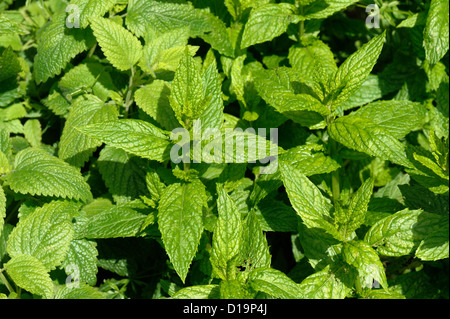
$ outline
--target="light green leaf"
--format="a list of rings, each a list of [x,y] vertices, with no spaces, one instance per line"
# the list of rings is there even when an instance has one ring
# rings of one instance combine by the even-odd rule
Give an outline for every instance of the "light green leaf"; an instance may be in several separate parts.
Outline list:
[[[39,120],[35,119],[30,119],[25,122],[24,127],[24,133],[25,137],[32,147],[36,147],[36,148],[40,147],[41,143],[42,135],[42,131],[41,126]]]
[[[361,279],[361,283],[363,287],[371,288],[374,280],[380,283],[383,288],[387,290],[388,286],[383,264],[381,262],[379,257],[370,245],[362,241],[352,241],[344,243],[342,253],[345,261],[356,268]]]
[[[383,129],[391,135],[397,138],[401,138],[405,136],[413,130],[420,128],[424,121],[426,114],[426,108],[420,103],[403,100],[391,100],[389,101],[379,101],[367,104],[355,112],[352,113],[352,115],[367,119],[374,123],[378,127]]]
[[[332,110],[336,109],[352,95],[366,80],[375,65],[382,50],[386,34],[385,32],[380,35],[375,37],[365,44],[358,50],[347,58],[339,67],[332,82],[330,100]]]
[[[179,122],[184,124],[184,128],[189,128],[191,122],[199,117],[205,108],[204,97],[203,83],[200,71],[198,65],[189,53],[187,47],[183,56],[178,66],[172,83],[170,99],[170,103]]]
[[[7,247],[8,254],[12,257],[23,255],[29,255],[34,257],[39,260],[48,271],[52,270],[59,266],[64,259],[69,248],[70,242],[74,234],[74,230],[70,221],[71,217],[69,213],[72,205],[70,202],[54,201],[37,208],[30,215],[25,218],[20,220],[9,236]]]
[[[446,0],[431,0],[431,4],[429,10],[424,31],[424,35],[423,44],[425,49],[426,59],[433,65],[437,63],[442,59],[449,49],[449,2]]]
[[[371,227],[364,237],[364,241],[373,246],[380,255],[391,256],[402,256],[412,254],[417,249],[421,242],[431,233],[437,230],[443,222],[443,216],[429,213],[419,210],[411,210],[406,209],[378,221]]]
[[[93,153],[102,143],[100,140],[93,138],[82,133],[75,128],[82,125],[98,124],[116,120],[118,117],[118,112],[115,106],[110,104],[106,104],[94,96],[90,95],[85,95],[76,100],[73,104],[61,135],[59,151],[58,156],[73,166],[80,167],[86,162]]]
[[[97,278],[96,276],[98,271],[97,262],[97,258],[98,252],[93,242],[83,239],[75,239],[71,241],[65,258],[62,265],[64,266],[67,275],[71,275],[76,282],[86,283],[92,286],[96,284]]]
[[[211,284],[209,285],[199,285],[186,287],[179,290],[173,295],[171,297],[174,299],[218,299],[220,293],[219,289],[219,285]]]
[[[357,0],[325,0],[321,1],[306,1],[312,4],[303,9],[303,16],[307,19],[324,19],[334,14],[335,13],[340,11],[357,2]]]
[[[222,184],[218,184],[217,189],[218,197],[217,201],[218,217],[214,228],[212,249],[210,255],[211,263],[214,268],[216,274],[223,280],[231,280],[235,279],[236,273],[236,258],[238,257],[240,250],[240,245],[242,238],[242,227],[241,214],[233,201],[223,188]]]
[[[79,14],[80,22],[80,26],[85,29],[89,24],[91,18],[97,17],[101,17],[115,5],[116,0],[72,0],[70,3],[77,6],[77,14]]]
[[[65,286],[58,290],[55,296],[55,299],[74,299],[78,300],[87,299],[91,300],[96,299],[107,299],[106,293],[98,291],[98,288],[92,287],[85,284],[79,284],[79,287]]]
[[[21,151],[16,155],[14,169],[5,176],[6,181],[13,191],[24,194],[61,197],[75,199],[83,201],[89,201],[92,197],[89,186],[85,181],[79,170],[71,166],[67,163],[55,157],[50,155],[43,150],[32,148],[28,148]]]
[[[351,199],[346,209],[342,208],[336,209],[335,214],[335,221],[337,225],[339,230],[344,238],[347,238],[364,223],[366,214],[373,189],[374,181],[372,178],[368,178],[355,193]]]
[[[245,26],[244,32],[242,36],[241,48],[243,49],[252,45],[272,40],[274,38],[282,34],[286,31],[289,24],[299,22],[298,18],[294,14],[294,8],[291,4],[283,3],[277,4],[268,4],[261,6],[252,9],[248,20]]]
[[[253,270],[249,275],[247,282],[254,290],[263,292],[268,294],[274,297],[284,299],[301,299],[302,297],[300,286],[282,272],[278,270],[270,268],[259,268]]]
[[[43,28],[38,40],[37,53],[34,62],[34,74],[37,83],[45,82],[49,78],[59,74],[64,67],[76,56],[90,47],[93,43],[93,38],[89,31],[76,28],[66,28],[66,13],[62,12],[54,16],[51,22]]]
[[[135,237],[141,229],[147,217],[148,216],[138,212],[135,208],[133,202],[121,204],[108,208],[90,216],[85,226],[82,231],[82,235],[86,238],[96,239],[103,238]],[[137,208],[143,208],[144,207],[141,203]]]
[[[128,70],[136,64],[140,59],[142,55],[142,46],[140,42],[133,34],[123,27],[109,19],[101,18],[91,18],[91,26],[94,32],[94,34],[102,50],[107,58],[113,66],[122,71]]]
[[[39,260],[29,255],[18,255],[10,259],[4,266],[6,269],[9,276],[11,277],[15,284],[31,293],[50,299],[53,295],[53,284],[47,271]]]
[[[343,299],[350,293],[353,282],[353,275],[350,269],[346,268],[346,266],[334,267],[327,266],[324,269],[309,276],[300,283],[299,288],[302,299]]]
[[[162,162],[169,159],[170,149],[171,142],[165,132],[148,122],[134,119],[125,119],[97,124],[93,124],[77,128],[82,132],[101,141],[106,144],[123,150],[134,155]]]
[[[411,163],[407,157],[406,152],[406,146],[396,138],[380,127],[368,119],[350,115],[341,117],[337,119],[328,126],[328,132],[333,139],[349,148],[372,156],[381,158],[406,167],[412,167]]]
[[[325,198],[317,187],[299,170],[284,162],[280,162],[280,168],[285,188],[291,203],[293,207],[306,226],[312,228],[317,227],[325,230],[339,239],[340,235],[334,225],[331,217],[330,212],[332,206],[329,201]]]
[[[190,265],[195,255],[203,230],[203,209],[206,205],[206,200],[205,187],[198,179],[190,183],[174,183],[165,188],[160,199],[158,210],[158,224],[164,246],[167,253],[177,273],[184,283],[186,278]]]

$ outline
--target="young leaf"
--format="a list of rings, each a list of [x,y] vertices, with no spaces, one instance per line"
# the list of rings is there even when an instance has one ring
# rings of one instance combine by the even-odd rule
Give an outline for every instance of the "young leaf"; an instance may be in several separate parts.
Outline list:
[[[31,119],[24,123],[24,135],[25,137],[32,147],[36,147],[36,148],[40,147],[42,138],[42,131],[41,126],[39,120],[33,119]]]
[[[140,59],[142,55],[142,46],[139,40],[130,32],[120,25],[108,19],[96,17],[91,19],[91,26],[94,32],[94,34],[102,50],[107,58],[113,66],[122,71],[128,70],[136,64]]]
[[[170,103],[179,122],[184,124],[185,128],[189,128],[189,123],[198,118],[202,113],[205,107],[204,98],[203,83],[200,71],[197,64],[186,49],[184,54],[177,68],[172,84],[172,89],[170,99]]]
[[[184,283],[186,278],[190,265],[195,255],[203,230],[202,210],[206,203],[205,187],[198,179],[190,183],[174,183],[165,188],[161,197],[158,208],[158,224],[164,246],[169,257],[177,273]]]
[[[51,23],[45,26],[38,40],[37,53],[34,62],[34,71],[35,79],[38,84],[47,81],[49,78],[59,74],[64,67],[76,56],[90,47],[93,43],[93,38],[88,30],[73,28],[70,29],[66,27],[66,13],[62,12],[54,16]]]
[[[340,65],[336,73],[331,87],[332,97],[332,104],[331,109],[334,110],[337,108],[351,96],[365,81],[375,65],[382,50],[386,35],[385,31],[382,35],[376,36],[349,57]]]
[[[244,32],[242,36],[241,48],[243,49],[256,44],[272,40],[274,38],[284,33],[287,29],[289,24],[298,22],[300,20],[294,14],[292,5],[285,3],[281,3],[277,4],[268,4],[252,9],[248,20],[245,26]]]
[[[34,257],[40,261],[47,271],[53,270],[62,262],[65,257],[74,233],[74,230],[67,212],[69,211],[71,204],[67,202],[54,201],[50,203],[38,208],[27,217],[20,220],[9,236],[7,248],[8,254],[12,257],[23,255],[29,255]]]
[[[14,169],[5,176],[6,181],[13,191],[25,194],[60,197],[88,201],[92,198],[89,185],[85,182],[83,177],[79,171],[60,159],[50,155],[41,149],[28,148],[21,151],[16,155]]]
[[[77,99],[73,104],[61,135],[59,151],[58,156],[73,166],[80,167],[88,160],[97,147],[101,146],[102,142],[96,139],[82,133],[75,128],[82,125],[98,124],[116,120],[118,117],[118,112],[115,106],[105,103],[91,95],[86,95]]]
[[[342,253],[345,261],[356,268],[359,273],[360,278],[362,278],[362,286],[371,288],[374,280],[380,283],[383,288],[387,290],[388,286],[386,275],[383,266],[377,254],[370,245],[362,241],[351,241],[344,243]]]
[[[432,0],[430,6],[424,31],[423,44],[425,49],[426,59],[433,65],[439,62],[449,50],[449,2],[445,0]]]
[[[285,188],[292,205],[306,226],[311,228],[316,227],[321,228],[340,239],[340,235],[334,226],[330,215],[331,205],[321,193],[319,189],[303,174],[299,170],[294,168],[287,163],[281,161],[280,168]]]
[[[230,280],[235,279],[236,273],[236,258],[238,257],[240,250],[240,243],[242,239],[242,227],[241,214],[232,199],[226,192],[221,184],[217,185],[218,198],[217,200],[218,218],[215,224],[211,254],[211,263],[215,270],[215,272],[222,280]]]
[[[145,158],[162,162],[169,159],[170,150],[169,147],[171,143],[168,137],[164,131],[145,121],[133,119],[126,119],[122,120],[112,121],[101,123],[88,125],[83,127],[78,127],[78,130],[113,147],[121,149],[129,153]]]
[[[4,266],[9,276],[11,277],[15,284],[31,293],[41,296],[48,299],[52,298],[53,294],[53,284],[51,279],[45,268],[39,260],[29,255],[17,255],[7,262]]]

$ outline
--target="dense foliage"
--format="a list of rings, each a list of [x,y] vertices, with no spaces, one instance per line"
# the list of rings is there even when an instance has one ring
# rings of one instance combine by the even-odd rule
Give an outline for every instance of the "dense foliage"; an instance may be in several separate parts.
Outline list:
[[[238,298],[333,298],[448,298],[449,244],[449,4],[448,0],[417,1],[340,0],[0,0],[0,298]],[[222,153],[222,146],[232,140],[232,148]]]

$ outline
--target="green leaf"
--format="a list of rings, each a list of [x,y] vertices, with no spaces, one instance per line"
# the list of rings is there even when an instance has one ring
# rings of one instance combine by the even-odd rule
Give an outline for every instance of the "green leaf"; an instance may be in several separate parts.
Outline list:
[[[416,251],[415,255],[422,260],[429,261],[434,261],[449,258],[449,229],[448,216],[447,219],[443,221],[439,228],[428,235],[423,239]]]
[[[364,223],[366,214],[371,197],[373,188],[374,181],[372,178],[368,178],[355,193],[352,198],[351,198],[347,209],[337,209],[335,213],[335,221],[338,226],[338,228],[344,238],[348,238],[348,236],[352,234],[352,232],[356,230]]]
[[[378,221],[371,227],[364,237],[364,241],[373,246],[380,255],[391,256],[402,256],[412,254],[417,249],[421,242],[431,233],[437,230],[443,222],[444,217],[439,215],[429,213],[419,210],[411,210],[406,209]]]
[[[85,181],[79,170],[71,166],[67,163],[55,157],[50,155],[43,150],[32,148],[28,148],[19,152],[15,158],[14,170],[8,173],[4,178],[13,191],[24,194],[61,197],[75,199],[83,201],[89,201],[92,197],[89,186]]]
[[[143,195],[149,195],[146,191],[146,181],[143,173],[146,169],[145,160],[135,156],[127,154],[124,150],[108,146],[106,146],[100,153],[98,160],[98,165],[100,173],[105,184],[109,191],[113,196],[116,202],[128,201],[132,199],[136,199]]]
[[[218,299],[220,293],[219,289],[219,285],[213,284],[207,285],[199,285],[186,287],[179,290],[173,295],[171,297],[174,299]]]
[[[335,13],[340,11],[357,2],[357,0],[333,0],[311,1],[306,1],[312,4],[303,9],[303,15],[305,19],[324,19],[334,14]]]
[[[93,37],[88,29],[66,28],[66,13],[62,12],[54,16],[49,24],[45,26],[38,39],[37,53],[34,62],[34,71],[35,79],[38,84],[47,81],[49,78],[59,74],[73,58],[90,47],[93,43]]]
[[[306,226],[312,228],[317,227],[325,230],[339,239],[340,235],[334,225],[331,217],[330,212],[332,206],[329,201],[324,197],[320,191],[300,170],[296,169],[287,163],[281,161],[280,168],[284,185],[292,206],[300,217]]]
[[[77,10],[78,10],[77,14],[79,14],[80,22],[80,27],[85,28],[89,25],[91,18],[97,17],[101,17],[112,8],[115,4],[115,0],[71,0],[71,4],[78,6]]]
[[[429,10],[424,31],[423,44],[425,49],[426,59],[433,65],[439,62],[449,50],[449,2],[445,0],[432,0]]]
[[[181,127],[170,104],[169,95],[170,97],[170,85],[168,82],[161,80],[155,80],[151,83],[138,89],[135,93],[135,99],[136,103],[141,109],[155,120],[165,129],[170,131],[176,128]]]
[[[259,268],[253,270],[249,275],[247,282],[254,290],[263,292],[268,294],[274,297],[284,299],[301,299],[302,297],[301,291],[299,285],[282,272],[278,270],[270,268]]]
[[[99,291],[98,288],[92,287],[81,283],[78,287],[65,286],[58,290],[55,296],[55,299],[74,299],[78,300],[87,299],[91,300],[98,299],[107,299],[107,295],[103,292]]]
[[[142,55],[142,46],[140,42],[133,34],[123,27],[109,19],[101,18],[91,18],[91,26],[94,32],[94,35],[108,60],[110,61],[113,66],[122,71],[128,70],[136,64],[140,59]]]
[[[368,119],[350,115],[338,118],[328,126],[328,132],[333,139],[349,148],[372,156],[381,158],[406,167],[412,167],[411,163],[407,157],[406,152],[406,146],[395,137]]]
[[[189,128],[192,121],[198,118],[202,114],[205,107],[204,98],[203,83],[200,71],[198,65],[189,53],[187,48],[177,68],[172,84],[170,99],[170,103],[179,122],[184,123],[184,127]]]
[[[129,237],[135,237],[142,228],[147,217],[148,216],[138,212],[136,209],[145,207],[141,203],[136,208],[132,201],[131,203],[120,204],[103,210],[88,217],[86,224],[81,233],[83,237],[90,239]]]
[[[97,124],[93,124],[77,128],[82,132],[92,137],[97,139],[110,146],[121,149],[127,152],[135,155],[141,157],[162,162],[170,158],[169,156],[171,143],[165,131],[160,129],[148,122],[134,119],[125,119],[123,120],[111,121]]]
[[[12,257],[23,255],[29,255],[34,257],[40,261],[47,271],[53,270],[62,263],[69,248],[70,242],[74,234],[74,230],[70,221],[71,217],[69,213],[72,205],[70,202],[55,201],[38,208],[25,218],[20,220],[9,236],[7,248],[8,254]]]
[[[174,183],[165,188],[161,197],[158,208],[158,224],[164,246],[169,257],[177,273],[184,283],[186,278],[190,265],[197,251],[198,246],[203,230],[202,210],[206,205],[206,200],[205,187],[199,180],[195,180],[190,183]]]
[[[53,295],[53,284],[47,271],[40,261],[33,257],[28,255],[18,255],[10,259],[4,266],[6,269],[9,276],[11,277],[15,284],[31,293],[50,299]]]
[[[390,101],[379,101],[367,104],[357,111],[352,113],[352,115],[370,120],[378,127],[383,129],[391,135],[397,138],[402,138],[412,131],[421,127],[424,121],[426,114],[426,108],[420,103],[408,101],[400,101],[392,100]]]
[[[86,162],[96,149],[97,147],[101,146],[102,142],[96,139],[82,133],[75,128],[82,125],[98,124],[116,120],[118,117],[118,112],[115,106],[110,104],[106,104],[97,98],[91,95],[85,95],[76,100],[73,104],[61,135],[58,156],[73,166],[80,167]]]
[[[62,265],[64,266],[67,275],[71,275],[76,282],[86,283],[90,285],[95,285],[97,280],[96,276],[98,271],[97,262],[97,258],[98,252],[93,242],[83,239],[73,239],[70,243],[67,253]]]
[[[286,32],[289,24],[298,22],[298,18],[293,13],[294,8],[291,4],[283,3],[277,4],[268,4],[261,6],[252,9],[248,20],[245,26],[244,32],[242,36],[241,47],[243,49],[256,44],[272,40],[274,38]]]
[[[380,283],[383,288],[387,290],[388,286],[383,264],[381,262],[379,257],[370,245],[362,241],[352,241],[344,243],[342,253],[345,261],[356,268],[361,279],[361,283],[363,287],[371,288],[374,280]]]
[[[218,199],[217,200],[218,218],[215,225],[212,241],[213,241],[212,248],[210,255],[211,263],[214,268],[216,274],[223,280],[230,280],[235,279],[236,274],[237,258],[239,255],[242,236],[242,226],[241,215],[234,202],[226,192],[221,184],[217,184]]]
[[[332,82],[331,91],[331,99],[330,103],[332,103],[331,109],[335,110],[353,94],[357,89],[363,85],[376,63],[383,47],[386,35],[384,31],[381,35],[375,37],[365,44],[358,50],[347,58],[339,67]]]
[[[22,71],[22,68],[18,59],[11,47],[8,47],[8,48],[4,50],[0,56],[0,82],[13,77],[17,77],[17,74]]]
[[[338,267],[340,268],[327,266],[322,270],[315,273],[309,276],[300,283],[299,288],[302,299],[344,299],[351,291],[351,284],[353,280],[353,275],[350,269],[348,269],[344,266]]]
[[[42,131],[40,122],[36,119],[30,119],[25,122],[24,127],[24,133],[25,137],[32,147],[36,147],[36,148],[40,147],[42,138]]]

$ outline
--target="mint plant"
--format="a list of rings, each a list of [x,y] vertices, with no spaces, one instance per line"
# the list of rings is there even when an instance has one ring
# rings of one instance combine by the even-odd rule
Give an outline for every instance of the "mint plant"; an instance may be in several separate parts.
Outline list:
[[[423,299],[448,298],[449,224],[449,3],[444,0],[394,2],[341,0],[173,1],[151,0],[4,0],[0,5],[0,298],[86,299],[155,298],[186,299],[331,299],[360,298]]]

